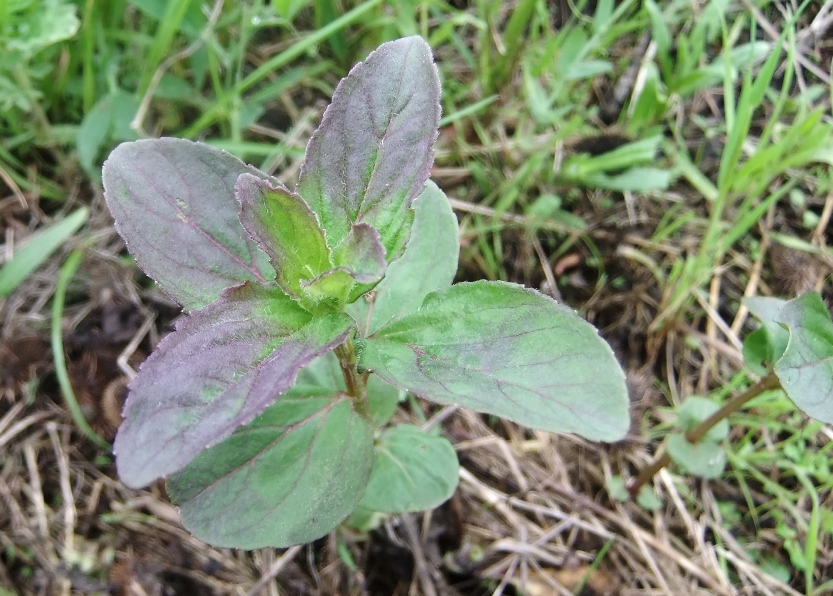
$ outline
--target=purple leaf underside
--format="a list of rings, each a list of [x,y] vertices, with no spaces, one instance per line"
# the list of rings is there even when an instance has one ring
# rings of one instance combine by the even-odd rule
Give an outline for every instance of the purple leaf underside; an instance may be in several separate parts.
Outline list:
[[[314,317],[274,285],[247,284],[226,290],[216,302],[184,318],[141,367],[139,374],[131,383],[124,414],[125,418],[115,441],[116,460],[120,478],[130,487],[140,487],[181,469],[201,451],[228,435],[237,427],[250,421],[293,384],[300,368],[342,342],[353,324],[351,318],[343,313],[322,314]]]
[[[179,505],[183,523],[197,538],[218,546],[243,548],[282,547],[310,542],[325,535],[347,517],[356,507],[366,487],[373,461],[373,430],[369,423],[354,411],[349,399],[342,395],[326,397],[285,398],[274,404],[249,424],[239,429],[226,440],[202,453],[180,472],[168,479],[167,488],[172,500]]]
[[[364,284],[377,282],[384,276],[386,267],[385,249],[382,245],[379,233],[372,227],[364,222],[352,226],[345,239],[334,249],[333,257],[335,265],[348,271],[356,281]]]
[[[612,352],[593,327],[568,308],[537,292],[514,284],[481,281],[460,284],[429,294],[419,311],[393,320],[364,342],[359,365],[375,372],[387,382],[435,402],[460,405],[506,418],[529,427],[556,432],[572,432],[593,440],[615,441],[623,438],[629,425],[628,400],[623,373]]]
[[[340,82],[318,128],[309,143],[297,190],[318,215],[331,246],[339,245],[348,234],[352,225],[361,222],[369,224],[380,233],[388,263],[399,256],[407,240],[412,218],[411,203],[421,192],[429,175],[440,115],[440,85],[430,48],[422,38],[413,36],[384,44],[353,68],[348,76]]]
[[[217,299],[223,289],[248,281],[262,282],[273,279],[275,274],[266,256],[242,227],[238,218],[239,204],[235,197],[234,185],[242,173],[265,179],[266,175],[225,152],[207,145],[182,139],[162,138],[123,143],[111,153],[103,168],[105,198],[115,220],[116,227],[139,266],[169,295],[189,311],[203,307]]]

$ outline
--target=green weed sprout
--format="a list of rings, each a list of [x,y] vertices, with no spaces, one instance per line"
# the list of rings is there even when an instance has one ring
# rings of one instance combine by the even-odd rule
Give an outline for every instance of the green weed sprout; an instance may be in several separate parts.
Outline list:
[[[533,290],[505,282],[453,283],[459,250],[456,219],[443,192],[428,180],[440,116],[440,84],[429,46],[420,37],[410,37],[382,45],[342,81],[309,144],[296,190],[290,191],[268,175],[211,146],[179,139],[142,140],[119,145],[103,166],[105,196],[117,228],[140,267],[188,312],[146,361],[131,385],[115,447],[118,474],[127,486],[139,488],[165,477],[170,498],[179,505],[183,523],[198,539],[227,548],[283,547],[319,539],[356,511],[390,513],[431,509],[451,496],[459,478],[455,450],[445,438],[410,425],[389,425],[402,391],[442,404],[457,404],[543,430],[576,433],[593,440],[614,441],[623,437],[630,423],[624,376],[611,350],[592,327],[570,309]]]
[[[833,321],[820,295],[813,291],[788,301],[767,297],[751,297],[744,301],[750,312],[761,321],[761,326],[746,337],[743,346],[744,358],[749,369],[762,378],[744,392],[731,398],[721,407],[706,398],[693,396],[684,401],[678,412],[678,429],[666,438],[665,453],[637,475],[628,486],[629,495],[637,498],[644,493],[643,488],[659,470],[673,462],[687,473],[706,478],[717,478],[725,471],[726,455],[721,443],[729,434],[728,416],[739,410],[752,399],[767,391],[782,389],[794,404],[807,415],[827,424],[833,424]]]

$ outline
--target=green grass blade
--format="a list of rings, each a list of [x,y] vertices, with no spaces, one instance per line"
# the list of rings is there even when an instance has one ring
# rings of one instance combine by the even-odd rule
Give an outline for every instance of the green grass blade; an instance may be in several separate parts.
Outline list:
[[[80,228],[89,216],[89,211],[86,207],[82,207],[66,217],[32,236],[0,270],[0,297],[7,296],[22,283],[56,250]]]
[[[143,75],[138,95],[144,95],[152,78],[154,72],[162,61],[165,55],[171,53],[174,38],[191,4],[191,0],[170,0],[166,5],[164,13],[159,22],[159,26],[150,48],[147,61],[143,66]]]
[[[78,268],[83,257],[83,251],[76,249],[69,256],[63,266],[56,286],[52,309],[51,338],[51,344],[56,375],[63,395],[74,421],[84,435],[99,447],[108,452],[112,451],[112,446],[99,436],[89,425],[77,401],[67,371],[63,343],[61,322],[65,303],[66,293],[68,285]]]
[[[332,35],[358,20],[379,4],[382,0],[367,0],[341,17],[333,21],[323,28],[316,31],[303,38],[282,52],[274,56],[256,69],[234,87],[232,91],[220,97],[215,105],[206,112],[192,125],[182,132],[183,137],[192,138],[205,128],[214,123],[222,112],[232,100],[254,86],[269,74],[289,63],[311,48],[326,40]]]

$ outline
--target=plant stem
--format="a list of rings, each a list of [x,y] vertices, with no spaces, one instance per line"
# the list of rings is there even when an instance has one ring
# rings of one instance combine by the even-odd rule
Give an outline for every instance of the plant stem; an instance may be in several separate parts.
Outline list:
[[[744,392],[733,397],[710,416],[689,431],[685,437],[688,442],[694,444],[704,437],[709,430],[722,420],[739,410],[742,406],[755,397],[766,391],[780,387],[780,382],[773,371],[767,376],[760,380]],[[652,479],[654,475],[671,462],[671,458],[666,451],[649,466],[641,471],[628,485],[628,490],[632,498],[636,497],[643,486]]]
[[[349,337],[345,342],[335,348],[335,353],[338,358],[347,389],[347,393],[352,399],[356,412],[365,417],[370,418],[369,404],[367,397],[367,374],[359,373],[357,369],[357,358],[352,341]]]

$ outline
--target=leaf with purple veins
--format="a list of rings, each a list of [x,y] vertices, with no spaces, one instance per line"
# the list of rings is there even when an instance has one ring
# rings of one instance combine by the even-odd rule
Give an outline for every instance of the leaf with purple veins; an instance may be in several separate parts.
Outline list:
[[[572,432],[592,440],[616,441],[624,437],[629,425],[628,398],[623,374],[610,348],[593,327],[568,308],[537,292],[514,284],[483,281],[459,284],[430,293],[418,311],[394,319],[362,343],[359,365],[378,374],[385,381],[429,400],[446,404],[456,404],[499,416],[530,427],[556,432]]]
[[[178,324],[176,331],[163,340],[132,382],[125,408],[125,419],[115,441],[116,462],[120,478],[129,486],[137,488],[181,469],[202,450],[229,435],[235,428],[250,421],[293,385],[298,371],[316,357],[330,350],[343,341],[354,323],[344,312],[313,316],[274,285],[245,284],[225,291],[219,300],[205,308],[192,313]]]
[[[160,287],[187,310],[199,309],[217,299],[223,289],[248,281],[268,281],[274,279],[275,273],[266,256],[243,228],[238,218],[239,204],[235,197],[235,184],[241,173],[264,179],[266,175],[225,152],[207,145],[182,139],[162,138],[123,143],[112,152],[103,167],[105,197],[119,232],[137,263]]]
[[[366,61],[355,66],[335,90],[332,101],[308,146],[297,190],[317,213],[331,246],[340,244],[355,223],[368,223],[380,233],[388,263],[397,258],[405,246],[413,216],[410,203],[422,192],[432,164],[440,113],[440,85],[430,48],[420,37],[414,36],[383,44],[367,57]]]
[[[224,441],[199,455],[180,472],[168,479],[167,488],[172,500],[179,505],[183,524],[200,539],[218,546],[243,548],[282,547],[310,542],[321,537],[334,528],[356,508],[366,487],[373,461],[373,430],[368,421],[356,413],[349,398],[337,393],[329,397],[288,397],[279,401],[249,424],[239,429]]]

